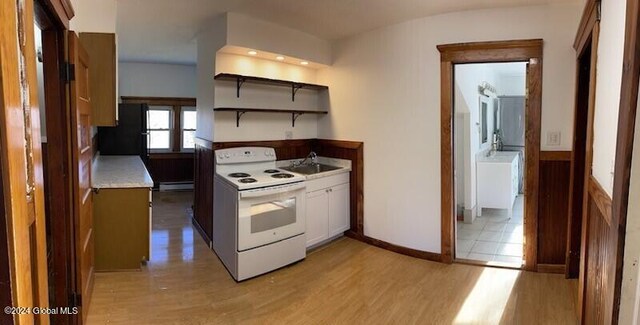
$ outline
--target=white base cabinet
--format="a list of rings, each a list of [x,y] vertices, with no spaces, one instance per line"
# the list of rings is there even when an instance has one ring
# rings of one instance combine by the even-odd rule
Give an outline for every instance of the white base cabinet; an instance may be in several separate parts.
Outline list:
[[[350,228],[349,216],[350,212],[349,173],[335,175],[307,181],[306,208],[306,246],[310,247],[342,234],[342,233]]]
[[[478,215],[482,215],[482,208],[507,209],[510,217],[512,216],[512,209],[519,190],[518,161],[518,153],[498,152],[494,158],[483,158],[477,162],[477,195]]]

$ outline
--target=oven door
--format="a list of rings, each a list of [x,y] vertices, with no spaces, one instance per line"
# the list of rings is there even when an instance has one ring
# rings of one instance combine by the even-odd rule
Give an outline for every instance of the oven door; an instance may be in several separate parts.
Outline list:
[[[265,245],[298,235],[303,234],[305,229],[305,183],[296,183],[279,186],[249,190],[239,192],[238,215],[238,251],[242,251]]]

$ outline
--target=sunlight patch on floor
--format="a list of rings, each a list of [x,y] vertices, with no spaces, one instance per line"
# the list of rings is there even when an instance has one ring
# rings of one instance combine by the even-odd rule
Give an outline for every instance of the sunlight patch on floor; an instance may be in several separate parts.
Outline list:
[[[453,324],[498,324],[501,320],[513,289],[520,275],[520,271],[507,270],[501,269],[492,269],[486,268],[477,280],[473,288],[466,298],[464,303],[453,322]]]

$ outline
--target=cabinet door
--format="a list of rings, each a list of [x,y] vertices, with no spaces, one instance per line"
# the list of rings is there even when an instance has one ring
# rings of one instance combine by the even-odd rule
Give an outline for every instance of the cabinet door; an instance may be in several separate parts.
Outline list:
[[[113,33],[80,33],[80,41],[88,53],[90,58],[90,69],[92,73],[90,74],[89,87],[91,100],[92,116],[92,125],[97,126],[116,126],[117,114],[117,91],[116,68],[117,64],[116,53],[116,35]]]
[[[323,241],[328,238],[328,211],[329,199],[328,197],[329,193],[327,189],[323,189],[306,194],[306,242],[308,247]]]
[[[329,189],[329,237],[331,237],[342,233],[350,228],[350,220],[349,215],[350,213],[349,198],[350,200],[349,183],[335,186]]]

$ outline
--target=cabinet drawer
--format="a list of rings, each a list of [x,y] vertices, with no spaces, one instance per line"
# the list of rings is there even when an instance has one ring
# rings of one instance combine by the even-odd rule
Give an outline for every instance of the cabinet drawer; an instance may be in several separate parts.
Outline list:
[[[309,193],[319,190],[342,184],[349,182],[350,175],[349,171],[344,173],[338,174],[321,178],[306,181],[306,192]]]

